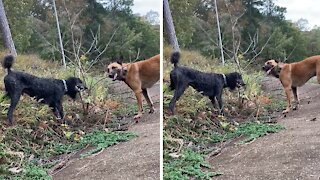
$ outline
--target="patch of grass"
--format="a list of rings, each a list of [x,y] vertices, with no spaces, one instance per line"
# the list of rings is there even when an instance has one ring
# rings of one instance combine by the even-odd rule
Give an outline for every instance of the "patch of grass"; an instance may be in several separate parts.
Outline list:
[[[11,174],[10,179],[17,180],[23,179],[26,180],[49,180],[53,179],[47,174],[47,170],[46,169],[39,166],[37,166],[31,163],[27,163],[24,167],[24,171],[22,171],[22,173],[16,175],[12,175]],[[2,177],[5,179],[6,179],[6,177]]]
[[[246,143],[256,139],[256,138],[264,136],[270,133],[276,133],[283,129],[284,129],[284,127],[280,125],[274,124],[266,124],[255,122],[248,122],[250,123],[246,123],[239,125],[235,131],[235,132],[230,133],[229,137],[228,138],[238,137],[240,136],[244,136],[247,138],[243,140],[239,143]]]
[[[106,132],[97,130],[88,134],[87,134],[81,138],[79,142],[68,145],[64,144],[60,144],[56,145],[54,149],[60,154],[64,153],[68,153],[82,148],[89,145],[90,146],[94,148],[91,150],[81,155],[82,158],[100,151],[108,147],[120,143],[118,142],[123,142],[128,141],[135,137],[137,137],[138,136],[134,134],[129,132]]]
[[[208,171],[204,171],[204,169],[209,169],[211,168],[208,162],[205,161],[204,156],[204,155],[197,152],[195,152],[189,149],[185,149],[181,156],[175,159],[171,157],[167,154],[165,154],[164,163],[164,179],[167,180],[187,180],[191,178],[200,179],[210,179],[214,176],[221,175],[221,173],[215,173]]]

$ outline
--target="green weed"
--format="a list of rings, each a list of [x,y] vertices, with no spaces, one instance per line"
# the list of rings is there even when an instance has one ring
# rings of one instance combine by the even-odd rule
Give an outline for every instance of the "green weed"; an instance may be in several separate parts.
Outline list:
[[[264,136],[271,133],[276,133],[283,129],[284,129],[284,127],[280,125],[272,124],[266,124],[255,122],[251,122],[243,124],[242,124],[237,127],[236,131],[229,134],[228,137],[229,138],[237,137],[241,136],[245,136],[247,138],[243,140],[239,143],[244,143],[249,142],[256,139],[256,138]]]
[[[204,156],[204,155],[197,152],[195,152],[189,149],[185,149],[181,156],[176,159],[171,158],[168,154],[165,154],[164,163],[164,179],[167,180],[187,180],[191,178],[202,179],[209,179],[214,176],[221,175],[221,173],[215,173],[208,171],[204,171],[204,169],[209,169],[211,168],[208,162],[205,161]]]
[[[10,179],[17,180],[22,180],[20,179],[29,180],[49,180],[53,179],[47,174],[47,170],[46,169],[39,166],[37,166],[31,163],[27,163],[24,167],[24,168],[23,172],[17,175],[12,175],[11,174]]]

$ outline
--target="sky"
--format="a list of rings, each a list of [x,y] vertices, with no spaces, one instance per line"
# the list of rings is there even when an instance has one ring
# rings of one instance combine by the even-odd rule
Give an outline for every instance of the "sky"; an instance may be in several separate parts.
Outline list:
[[[134,14],[137,14],[144,15],[151,10],[158,12],[160,15],[160,6],[161,0],[134,0],[134,6],[132,8]]]
[[[319,11],[320,5],[320,1],[318,0],[276,0],[273,2],[277,5],[287,8],[286,19],[295,22],[301,18],[306,19],[307,19],[309,24],[308,27],[311,28],[315,26],[316,24],[319,28],[320,26],[320,9]]]

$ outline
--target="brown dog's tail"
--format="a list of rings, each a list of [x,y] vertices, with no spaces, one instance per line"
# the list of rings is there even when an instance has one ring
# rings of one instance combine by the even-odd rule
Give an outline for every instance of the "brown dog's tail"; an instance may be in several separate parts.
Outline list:
[[[13,64],[14,60],[14,57],[12,55],[9,55],[5,56],[3,61],[2,64],[3,68],[7,69],[8,73],[8,75],[11,71],[11,68]]]
[[[179,63],[180,56],[180,52],[173,52],[171,55],[171,59],[170,60],[173,65],[174,63],[174,67],[177,67],[178,61]]]

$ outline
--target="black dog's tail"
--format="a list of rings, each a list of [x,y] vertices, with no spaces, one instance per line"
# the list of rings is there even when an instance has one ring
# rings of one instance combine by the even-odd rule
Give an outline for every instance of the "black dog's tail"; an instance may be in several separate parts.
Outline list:
[[[177,67],[178,61],[179,63],[180,56],[180,52],[173,52],[171,56],[171,59],[170,60],[173,65],[174,63],[174,67]]]
[[[14,61],[14,57],[12,55],[9,55],[5,56],[3,61],[2,64],[3,68],[4,68],[8,70],[8,75],[11,71],[11,67],[12,67]]]

